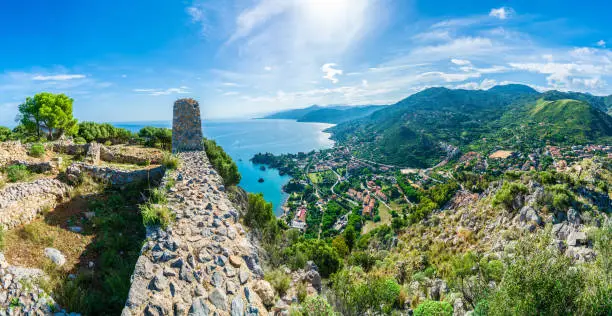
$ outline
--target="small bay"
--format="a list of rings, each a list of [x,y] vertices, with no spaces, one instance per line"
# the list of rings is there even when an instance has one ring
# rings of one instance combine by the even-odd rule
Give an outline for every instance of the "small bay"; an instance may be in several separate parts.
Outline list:
[[[276,214],[280,215],[282,211],[281,207],[287,196],[282,190],[282,186],[290,180],[290,176],[280,176],[277,170],[269,169],[261,170],[259,165],[253,164],[250,160],[257,152],[269,152],[274,154],[295,153],[328,148],[332,147],[334,142],[328,138],[332,135],[322,131],[334,125],[322,123],[304,123],[288,120],[250,119],[252,120],[203,120],[203,132],[204,136],[217,142],[235,161],[242,176],[240,186],[250,193],[263,193],[266,200],[272,203]],[[113,123],[114,126],[125,128],[135,133],[145,126],[165,127],[171,128],[171,121],[152,121],[150,122],[135,122]],[[261,177],[263,182],[257,182]]]

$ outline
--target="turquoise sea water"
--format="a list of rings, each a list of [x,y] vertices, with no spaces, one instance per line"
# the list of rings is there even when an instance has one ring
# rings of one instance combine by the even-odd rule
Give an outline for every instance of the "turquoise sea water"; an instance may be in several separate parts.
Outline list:
[[[268,169],[261,171],[258,165],[255,165],[248,160],[255,154],[259,152],[269,152],[276,154],[306,152],[317,149],[329,148],[333,146],[333,141],[329,139],[330,134],[322,132],[332,124],[314,123],[302,123],[290,120],[250,120],[230,121],[220,120],[203,122],[203,132],[205,137],[215,140],[236,162],[242,177],[240,184],[247,191],[253,193],[263,193],[267,201],[272,202],[277,216],[282,212],[281,207],[287,195],[281,191],[282,186],[288,182],[291,177],[279,175],[277,170]],[[156,121],[152,122],[115,123],[113,124],[118,127],[122,127],[132,131],[137,131],[144,126],[171,127],[171,121]],[[258,178],[264,178],[263,184],[258,182]]]

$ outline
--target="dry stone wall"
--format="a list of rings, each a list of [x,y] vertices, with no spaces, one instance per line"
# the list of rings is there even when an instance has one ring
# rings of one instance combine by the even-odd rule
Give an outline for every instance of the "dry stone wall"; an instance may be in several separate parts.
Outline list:
[[[134,170],[126,170],[114,167],[92,165],[85,163],[73,163],[66,171],[68,178],[71,183],[78,183],[83,175],[87,175],[95,180],[115,187],[119,187],[146,182],[154,184],[158,183],[164,174],[164,168],[161,166],[151,168]]]
[[[158,227],[147,227],[148,240],[143,247],[134,272],[130,292],[122,315],[263,315],[267,314],[260,298],[256,292],[260,286],[259,281],[263,275],[256,250],[249,241],[243,228],[238,221],[239,214],[233,207],[226,195],[222,180],[210,164],[204,152],[195,152],[179,153],[182,164],[178,170],[166,173],[161,185],[174,181],[174,186],[169,189],[167,206],[176,216],[176,221],[165,229]]]
[[[9,229],[24,223],[28,223],[44,210],[53,208],[58,203],[69,197],[70,187],[61,181],[54,179],[40,179],[33,182],[10,184],[0,190],[0,226],[4,226],[5,229]]]
[[[194,151],[199,151],[203,150],[203,145],[202,138],[203,138],[199,104],[195,99],[181,99],[176,101],[174,105],[172,139],[172,146],[173,152]]]

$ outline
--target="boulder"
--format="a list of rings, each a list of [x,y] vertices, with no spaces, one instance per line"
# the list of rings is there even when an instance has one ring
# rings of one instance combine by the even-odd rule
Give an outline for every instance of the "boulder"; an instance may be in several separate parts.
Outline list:
[[[255,292],[261,299],[264,305],[270,306],[274,305],[275,302],[274,297],[275,299],[275,294],[274,290],[270,284],[270,283],[264,280],[259,280],[254,284],[253,289]]]
[[[575,232],[571,232],[567,238],[567,244],[570,246],[577,246],[581,245],[586,244],[587,238],[586,233],[578,231],[573,231]]]
[[[62,266],[65,264],[66,260],[65,256],[58,250],[54,248],[44,248],[44,253],[52,262],[58,266]]]

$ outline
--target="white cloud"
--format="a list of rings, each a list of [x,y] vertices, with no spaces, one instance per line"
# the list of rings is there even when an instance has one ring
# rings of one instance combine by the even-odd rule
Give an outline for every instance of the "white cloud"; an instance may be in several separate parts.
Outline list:
[[[477,90],[487,90],[499,84],[498,83],[497,81],[493,79],[484,79],[480,82],[470,82],[454,86],[454,88],[460,89]]]
[[[79,74],[59,74],[57,75],[35,75],[32,79],[32,80],[41,81],[61,81],[77,79],[82,79],[86,77],[85,75]]]
[[[335,84],[339,81],[336,77],[338,75],[342,75],[343,71],[340,69],[333,68],[337,66],[335,63],[325,63],[321,68],[321,72],[322,70],[325,74],[326,75],[322,77],[331,81]]]
[[[185,94],[190,93],[189,88],[185,86],[182,86],[178,88],[169,88],[164,90],[162,89],[133,89],[134,92],[140,93],[144,93],[148,95],[155,96],[167,95],[174,94]]]
[[[451,62],[456,65],[462,66],[471,65],[471,62],[469,60],[455,59],[451,59]]]
[[[225,96],[229,96],[241,94],[239,92],[233,91],[229,91],[222,94]]]
[[[195,6],[191,6],[186,8],[186,11],[191,18],[191,21],[195,23],[196,22],[201,22],[204,16],[203,10],[202,9]]]
[[[431,71],[433,72],[428,72],[420,74],[421,79],[426,80],[434,80],[438,78],[442,79],[446,82],[458,82],[467,80],[467,79],[480,77],[482,75],[479,73],[448,73],[437,71]]]
[[[369,85],[367,80],[363,79],[362,82],[362,86],[365,88],[367,88]]]
[[[513,15],[515,11],[511,8],[507,7],[501,7],[499,8],[494,8],[490,10],[489,16],[498,18],[499,19],[503,20],[507,19]]]
[[[606,42],[604,40],[600,40],[595,44],[598,46],[604,48],[606,47]]]
[[[265,66],[264,69],[266,71],[271,71],[272,69],[272,67],[270,66]]]

